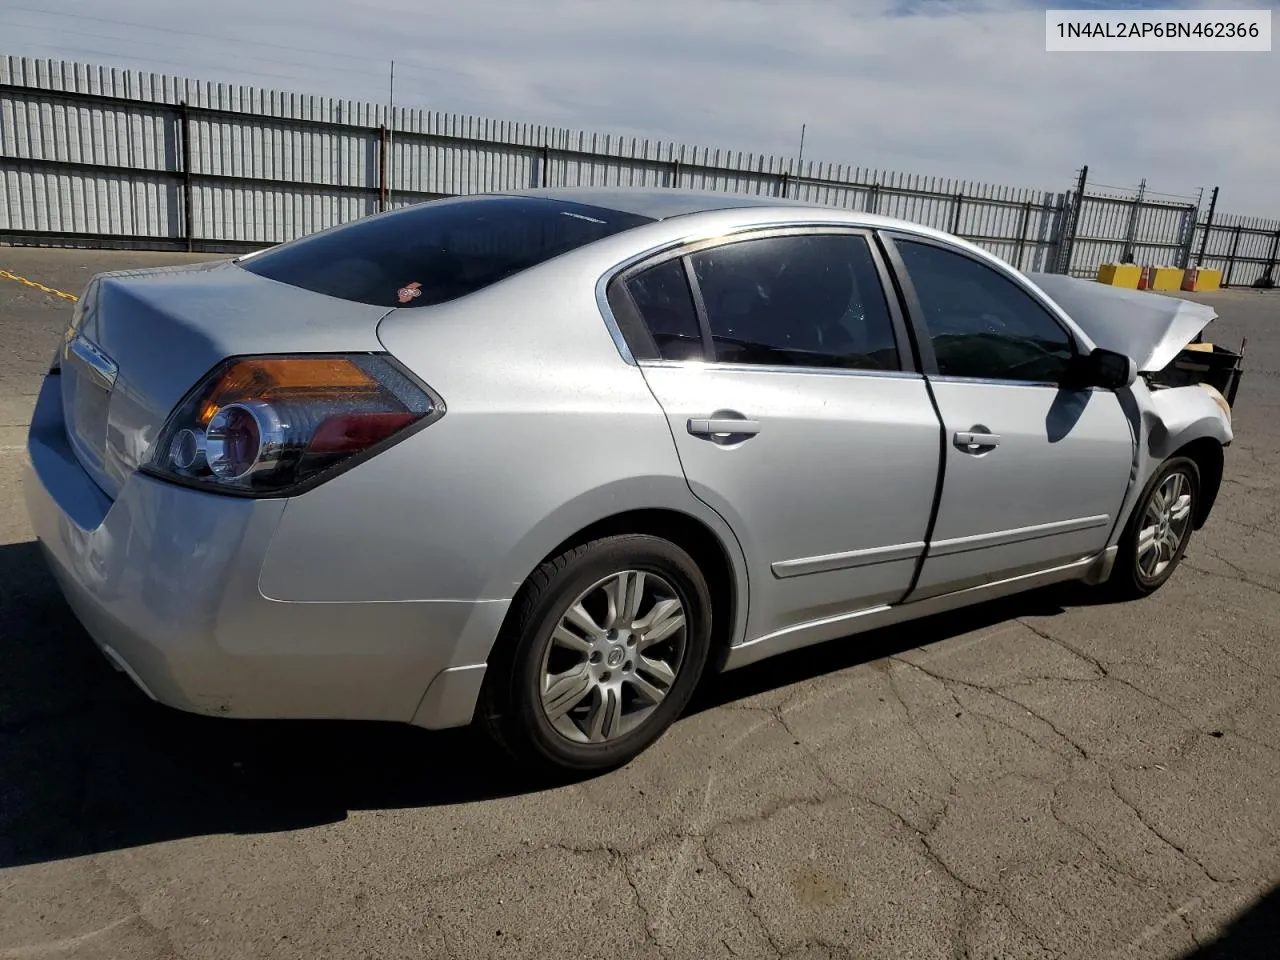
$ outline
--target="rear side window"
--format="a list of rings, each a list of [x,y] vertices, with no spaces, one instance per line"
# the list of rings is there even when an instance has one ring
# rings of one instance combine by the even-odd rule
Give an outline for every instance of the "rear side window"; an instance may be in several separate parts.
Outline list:
[[[572,250],[632,228],[653,222],[650,218],[589,205],[542,198],[506,197],[477,197],[426,203],[358,221],[273,248],[240,263],[241,268],[266,278],[341,299],[391,308],[429,306],[460,298]]]
[[[665,360],[703,360],[705,355],[702,338],[686,273],[681,259],[672,259],[636,274],[627,281],[626,287],[650,334],[661,358]]]
[[[860,235],[832,235],[782,236],[735,242],[696,253],[690,257],[705,307],[718,362],[873,370],[899,370],[900,362],[890,314],[867,240]]]

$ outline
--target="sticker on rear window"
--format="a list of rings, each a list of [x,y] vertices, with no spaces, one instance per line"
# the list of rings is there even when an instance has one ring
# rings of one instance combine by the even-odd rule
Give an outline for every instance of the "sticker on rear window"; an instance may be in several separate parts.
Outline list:
[[[405,304],[421,296],[421,282],[413,282],[399,289],[397,296],[400,303]]]

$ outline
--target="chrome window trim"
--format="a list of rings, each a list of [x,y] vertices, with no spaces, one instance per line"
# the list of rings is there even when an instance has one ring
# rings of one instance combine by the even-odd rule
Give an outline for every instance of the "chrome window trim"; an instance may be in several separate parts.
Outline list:
[[[925,380],[925,375],[913,370],[879,370],[852,368],[755,364],[694,360],[641,360],[636,362],[640,368],[675,369],[687,369],[744,373],[784,374],[849,378],[902,379]]]
[[[990,385],[1012,386],[1063,389],[1062,385],[1054,381],[1034,381],[999,378],[969,377],[935,374],[929,376],[930,382],[947,383],[968,383]]]
[[[632,353],[623,335],[607,299],[606,291],[609,279],[607,274],[597,282],[595,294],[597,306],[604,319],[606,327],[622,359],[629,365],[636,366],[638,362]]]
[[[1068,392],[1113,393],[1119,392],[1103,387],[1092,386],[1084,387],[1065,386],[1061,383],[1054,381],[1033,381],[995,378],[967,377],[951,375],[931,374],[926,378],[935,383],[966,383],[988,385],[1045,388]]]

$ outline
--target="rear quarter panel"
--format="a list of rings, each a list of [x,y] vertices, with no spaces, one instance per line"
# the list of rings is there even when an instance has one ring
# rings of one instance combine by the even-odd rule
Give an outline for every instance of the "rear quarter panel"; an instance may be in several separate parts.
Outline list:
[[[736,541],[723,521],[691,495],[666,420],[637,367],[623,359],[602,318],[594,293],[601,267],[595,258],[569,255],[451,304],[394,311],[378,328],[385,348],[442,396],[448,412],[435,423],[361,465],[289,501],[265,562],[259,586],[269,598],[297,601],[338,600],[368,601],[509,599],[548,552],[590,524],[625,511],[649,508],[676,510],[700,519],[718,535],[738,570],[745,570]],[[744,573],[737,595],[747,596]]]

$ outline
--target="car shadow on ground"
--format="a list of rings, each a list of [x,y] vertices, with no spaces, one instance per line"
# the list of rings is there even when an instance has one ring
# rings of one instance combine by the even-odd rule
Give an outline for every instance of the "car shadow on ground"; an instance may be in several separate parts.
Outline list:
[[[152,704],[96,651],[70,612],[45,568],[35,542],[0,546],[0,867],[49,861],[180,838],[221,833],[251,834],[342,821],[350,810],[419,807],[469,802],[538,790],[541,786],[513,770],[481,734],[468,730],[432,733],[401,725],[345,722],[238,721],[195,716]],[[1062,590],[1027,595],[811,648],[709,679],[690,706],[693,713],[1025,615],[1062,612]]]
[[[1228,924],[1216,939],[1183,956],[1180,960],[1274,960],[1280,952],[1280,884],[1277,884]]]

